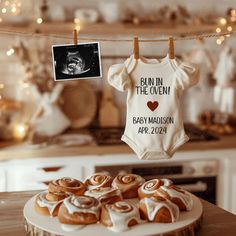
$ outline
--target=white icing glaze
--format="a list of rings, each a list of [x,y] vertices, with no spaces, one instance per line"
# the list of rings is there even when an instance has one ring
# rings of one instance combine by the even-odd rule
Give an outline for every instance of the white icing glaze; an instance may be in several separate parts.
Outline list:
[[[61,227],[64,231],[68,232],[77,231],[75,230],[81,229],[85,227],[84,225],[73,225],[65,224],[61,224]]]
[[[175,198],[175,197],[180,199],[186,207],[186,210],[189,211],[193,208],[193,200],[190,194],[186,191],[182,189],[180,190],[184,192],[183,193],[176,190],[172,188],[170,188],[167,186],[161,186],[160,189],[161,189],[168,193],[168,194],[171,198]]]
[[[88,183],[87,186],[88,189],[90,190],[102,187],[105,184],[110,181],[111,181],[112,177],[111,176],[100,173],[96,173],[92,175],[88,177],[88,178],[84,181]]]
[[[164,186],[168,186],[173,185],[173,182],[169,179],[160,179],[163,183]]]
[[[56,201],[50,201],[46,199],[46,195],[49,193],[47,191],[43,191],[45,192],[42,192],[38,194],[36,199],[37,203],[40,207],[46,207],[48,210],[50,214],[51,215],[52,215],[57,206],[64,200]]]
[[[119,201],[111,205],[106,205],[109,214],[111,219],[112,225],[109,229],[115,232],[121,232],[125,231],[129,229],[128,223],[132,220],[136,220],[138,224],[139,223],[141,222],[139,212],[137,208],[128,203],[123,201]],[[115,209],[111,206],[116,206],[116,208]]]
[[[156,215],[161,208],[164,207],[168,209],[170,213],[171,217],[171,221],[174,222],[179,218],[179,210],[178,206],[170,201],[171,200],[165,199],[165,201],[158,202],[154,200],[156,199],[152,197],[150,198],[145,198],[140,201],[140,203],[144,203],[146,207],[148,216],[148,219],[151,221],[153,221]]]
[[[87,196],[93,197],[101,201],[108,198],[108,197],[119,196],[122,198],[121,191],[118,189],[117,189],[110,187],[104,187],[106,188],[101,188],[95,189],[98,191],[90,190],[86,191],[84,195]]]
[[[125,192],[131,188],[136,186],[137,182],[140,187],[145,181],[141,176],[133,174],[128,174],[126,175],[121,175],[116,177],[112,183],[112,187],[121,189],[122,192]],[[134,180],[128,179],[133,177],[134,177]],[[122,185],[122,188],[120,188],[120,185]]]
[[[160,180],[158,179],[153,179],[151,180],[150,180],[144,183],[141,187],[141,191],[146,194],[153,194],[156,190],[160,184]]]
[[[72,214],[76,212],[89,213],[93,214],[95,215],[98,220],[100,215],[100,211],[101,205],[99,201],[94,198],[86,196],[80,196],[78,197],[74,195],[64,200],[63,202],[69,213]]]
[[[131,205],[137,208],[139,208],[139,199],[137,198],[132,198],[130,199],[125,199],[125,203],[126,202]]]

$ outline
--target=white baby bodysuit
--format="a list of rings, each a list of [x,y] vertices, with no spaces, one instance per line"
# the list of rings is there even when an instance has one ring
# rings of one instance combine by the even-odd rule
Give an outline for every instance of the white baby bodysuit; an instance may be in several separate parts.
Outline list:
[[[155,159],[170,158],[179,147],[189,139],[184,130],[183,121],[180,106],[180,99],[183,90],[193,85],[197,82],[196,69],[192,64],[180,61],[176,59],[169,59],[168,55],[161,60],[153,59],[149,59],[142,57],[136,60],[133,56],[129,58],[122,64],[117,64],[110,67],[108,74],[108,82],[119,91],[127,91],[127,104],[126,125],[124,133],[121,139],[129,145],[133,149],[140,159]]]

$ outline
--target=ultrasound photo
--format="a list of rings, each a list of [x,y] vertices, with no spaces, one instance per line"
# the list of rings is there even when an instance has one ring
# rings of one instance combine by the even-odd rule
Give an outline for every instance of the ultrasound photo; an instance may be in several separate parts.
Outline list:
[[[90,78],[101,78],[102,74],[101,68],[101,64],[100,47],[98,42],[93,43],[81,43],[77,45],[53,45],[52,48],[53,63],[54,69],[54,78],[56,81],[67,80],[83,79]]]

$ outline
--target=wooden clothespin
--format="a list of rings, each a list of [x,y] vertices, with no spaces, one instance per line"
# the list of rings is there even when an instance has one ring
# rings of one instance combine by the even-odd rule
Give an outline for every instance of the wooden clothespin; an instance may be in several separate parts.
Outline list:
[[[77,45],[78,43],[78,33],[77,29],[74,29],[73,34],[74,44]]]
[[[174,59],[175,58],[174,45],[174,41],[173,37],[170,37],[168,41],[169,55],[169,59]]]
[[[133,44],[134,57],[135,59],[139,59],[139,42],[138,37],[134,37]]]

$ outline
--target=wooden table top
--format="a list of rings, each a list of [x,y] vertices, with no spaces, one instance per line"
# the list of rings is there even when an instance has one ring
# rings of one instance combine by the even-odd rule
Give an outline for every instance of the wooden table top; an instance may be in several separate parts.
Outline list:
[[[18,192],[0,193],[0,236],[25,236],[26,234],[24,228],[23,209],[25,202],[39,191],[28,191],[26,192]],[[202,200],[204,211],[203,218],[203,222],[201,230],[195,236],[215,236],[219,235],[228,236],[236,235],[236,216],[206,201]]]

